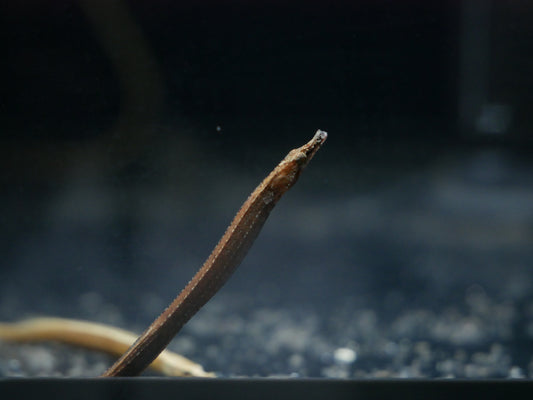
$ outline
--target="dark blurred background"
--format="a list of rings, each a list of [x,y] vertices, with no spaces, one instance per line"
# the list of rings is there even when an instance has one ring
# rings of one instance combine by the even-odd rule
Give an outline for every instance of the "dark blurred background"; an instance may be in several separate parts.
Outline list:
[[[337,377],[382,376],[520,377],[533,375],[533,309],[531,275],[533,227],[532,120],[533,90],[533,7],[526,1],[461,1],[250,2],[82,1],[51,4],[34,1],[1,5],[2,44],[0,64],[0,146],[1,212],[0,319],[11,320],[32,315],[56,315],[98,320],[141,331],[181,289],[207,256],[245,197],[289,150],[305,143],[319,127],[330,136],[295,188],[281,202],[240,269],[221,292],[176,339],[175,349],[205,363],[208,369],[241,375],[290,374]]]

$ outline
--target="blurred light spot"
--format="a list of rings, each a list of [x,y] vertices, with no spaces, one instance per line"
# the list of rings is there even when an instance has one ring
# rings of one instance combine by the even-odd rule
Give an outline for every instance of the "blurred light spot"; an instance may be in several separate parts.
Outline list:
[[[357,358],[357,354],[354,350],[347,348],[339,348],[335,350],[334,355],[334,359],[337,363],[344,364],[349,364],[353,363],[356,359]]]

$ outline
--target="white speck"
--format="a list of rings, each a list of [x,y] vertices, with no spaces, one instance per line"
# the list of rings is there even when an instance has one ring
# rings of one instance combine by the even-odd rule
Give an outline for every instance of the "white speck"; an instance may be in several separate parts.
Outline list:
[[[514,366],[510,369],[509,374],[509,378],[513,378],[516,379],[521,378],[525,378],[524,374],[520,367]]]
[[[216,131],[219,132],[221,132],[222,129],[220,125],[217,125],[216,127]]]
[[[274,197],[274,193],[270,191],[266,193],[265,194],[263,197],[263,201],[265,205],[268,205],[272,201]]]
[[[291,368],[300,368],[304,363],[304,358],[299,354],[294,354],[289,357],[289,364]]]
[[[339,348],[334,351],[334,361],[340,364],[349,364],[353,363],[356,359],[357,357],[357,353],[353,350],[349,348]]]
[[[334,365],[330,366],[329,366],[322,369],[322,373],[325,377],[329,378],[340,379],[347,379],[349,376],[349,369],[344,366]]]
[[[25,355],[27,359],[31,364],[33,368],[43,371],[53,371],[57,363],[56,364],[56,359],[50,351],[46,349],[37,347],[38,348],[27,348],[27,353]]]

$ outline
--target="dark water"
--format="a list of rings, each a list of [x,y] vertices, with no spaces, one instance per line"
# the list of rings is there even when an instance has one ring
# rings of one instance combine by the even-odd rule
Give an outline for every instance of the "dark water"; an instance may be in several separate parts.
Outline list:
[[[191,6],[141,2],[86,6],[81,3],[52,6],[6,7],[5,36],[10,43],[0,75],[4,95],[0,110],[0,205],[0,319],[9,321],[32,316],[53,315],[99,321],[141,332],[177,294],[203,262],[248,194],[288,151],[305,143],[318,128],[329,132],[328,140],[296,185],[278,205],[243,264],[217,296],[177,336],[170,347],[224,376],[381,377],[533,377],[533,310],[531,265],[533,258],[533,171],[531,141],[530,7],[447,2],[401,5],[365,3],[332,7],[313,3],[280,5],[268,9],[240,4]],[[113,361],[105,356],[57,344],[19,345],[0,343],[1,376],[96,376]]]

